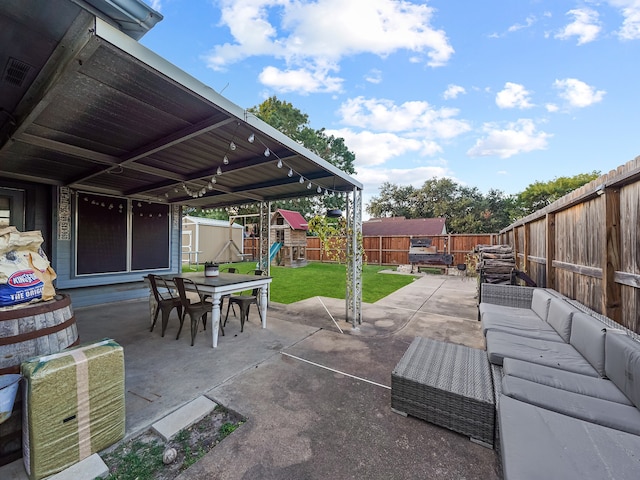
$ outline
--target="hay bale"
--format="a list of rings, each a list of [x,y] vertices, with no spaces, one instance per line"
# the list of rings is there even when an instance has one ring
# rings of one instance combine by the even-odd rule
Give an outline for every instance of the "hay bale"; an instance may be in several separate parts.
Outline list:
[[[38,480],[61,471],[122,439],[125,433],[124,356],[122,347],[112,340],[106,339],[100,342],[75,348],[59,353],[32,359],[22,364],[22,372],[26,380],[24,397],[23,461],[30,480]]]

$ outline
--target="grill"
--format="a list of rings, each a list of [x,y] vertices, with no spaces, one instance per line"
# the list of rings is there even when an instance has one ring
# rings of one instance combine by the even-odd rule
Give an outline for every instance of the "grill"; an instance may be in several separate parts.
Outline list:
[[[451,265],[453,262],[453,255],[442,252],[438,253],[436,246],[432,246],[432,240],[428,238],[424,238],[420,239],[410,239],[409,258],[409,262],[413,265]]]

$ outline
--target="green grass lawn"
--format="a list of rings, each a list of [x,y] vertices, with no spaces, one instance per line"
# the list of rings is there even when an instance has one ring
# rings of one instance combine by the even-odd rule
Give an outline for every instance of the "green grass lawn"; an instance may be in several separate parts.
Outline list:
[[[344,299],[346,291],[346,266],[342,264],[322,263],[310,262],[306,267],[292,268],[271,266],[271,275],[273,279],[271,285],[271,300],[278,303],[289,304],[311,297],[320,296]],[[373,265],[364,265],[362,276],[362,300],[366,303],[373,303],[400,288],[414,281],[414,277],[409,275],[393,275],[377,273],[389,267]],[[225,264],[219,268],[231,266],[237,267],[240,273],[253,273],[256,264],[252,262]],[[202,265],[199,270],[204,270]],[[183,270],[188,272],[188,267]]]

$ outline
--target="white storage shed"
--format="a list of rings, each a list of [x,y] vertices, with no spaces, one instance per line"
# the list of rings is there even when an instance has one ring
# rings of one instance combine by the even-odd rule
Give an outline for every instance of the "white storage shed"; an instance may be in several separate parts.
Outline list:
[[[182,263],[197,264],[207,262],[227,263],[240,261],[245,259],[243,241],[244,227],[239,224],[230,225],[228,221],[189,216],[183,216],[182,221]]]

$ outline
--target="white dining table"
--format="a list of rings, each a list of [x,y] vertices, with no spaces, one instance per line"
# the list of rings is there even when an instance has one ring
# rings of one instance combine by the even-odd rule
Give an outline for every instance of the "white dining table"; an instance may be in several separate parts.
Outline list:
[[[211,296],[212,300],[212,319],[211,323],[212,339],[212,344],[213,348],[217,348],[220,323],[221,319],[221,297],[224,295],[259,288],[259,300],[258,305],[260,310],[262,321],[262,328],[267,328],[267,322],[268,286],[271,282],[273,277],[266,276],[223,273],[213,277],[205,277],[204,272],[190,272],[177,275],[164,275],[161,277],[171,280],[176,277],[180,277],[191,280],[196,284],[200,293],[204,293]],[[185,284],[186,289],[189,284]]]

